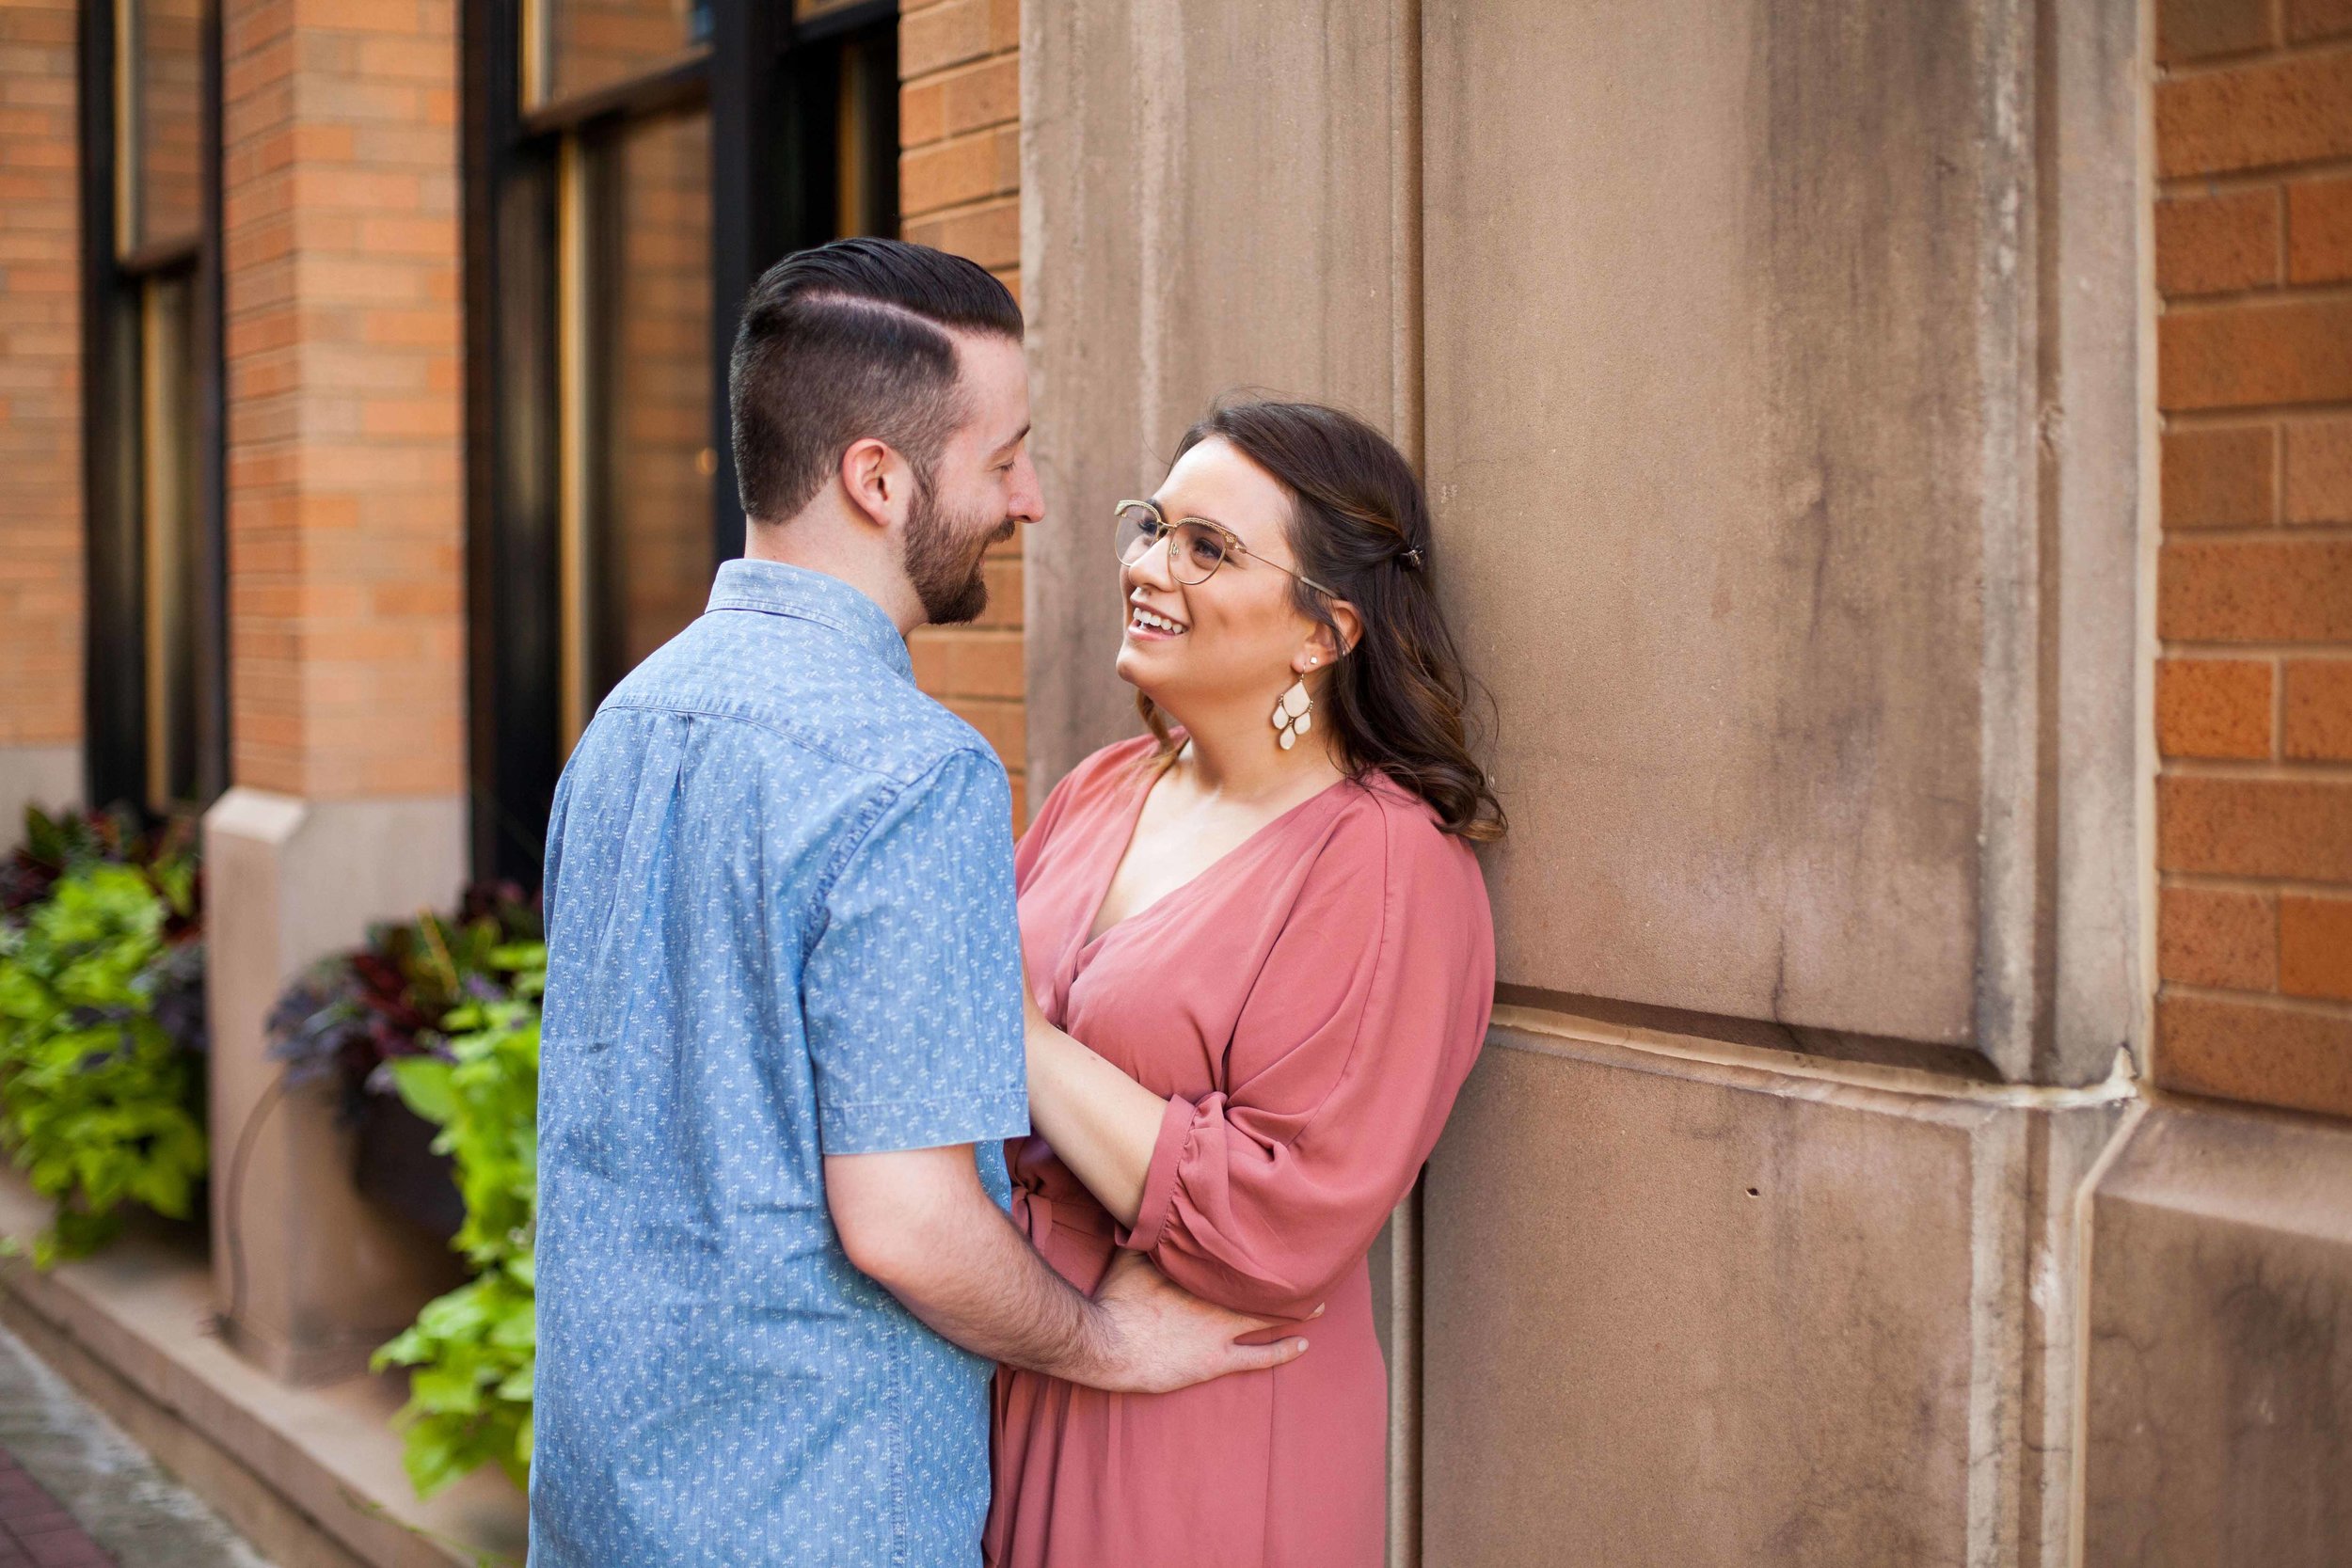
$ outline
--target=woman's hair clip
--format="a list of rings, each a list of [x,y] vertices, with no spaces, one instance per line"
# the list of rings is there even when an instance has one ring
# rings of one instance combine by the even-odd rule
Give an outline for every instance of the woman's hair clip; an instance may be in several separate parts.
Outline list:
[[[1424,563],[1422,555],[1418,546],[1400,551],[1396,559],[1408,565],[1417,571],[1422,569]]]

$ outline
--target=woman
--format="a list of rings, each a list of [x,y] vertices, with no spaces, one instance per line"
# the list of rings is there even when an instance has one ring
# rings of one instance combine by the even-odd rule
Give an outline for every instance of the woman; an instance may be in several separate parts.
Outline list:
[[[1309,1352],[1282,1367],[1154,1396],[1107,1394],[1022,1370],[1000,1370],[994,1397],[994,1498],[984,1545],[995,1568],[1361,1568],[1381,1560],[1387,1381],[1373,1326],[1366,1251],[1431,1149],[1482,1039],[1491,1006],[1494,944],[1482,877],[1466,841],[1500,837],[1502,816],[1464,740],[1460,667],[1430,587],[1430,519],[1415,476],[1388,441],[1355,418],[1309,404],[1252,403],[1218,407],[1190,432],[1154,497],[1120,505],[1117,535],[1128,615],[1117,672],[1135,687],[1150,736],[1096,752],[1054,789],[1020,845],[1016,863],[1027,980],[1033,1135],[1009,1147],[1019,1215],[1041,1252],[1080,1289],[1093,1290],[1118,1247],[1141,1252],[1196,1296],[1285,1323],[1263,1337],[1303,1336]]]

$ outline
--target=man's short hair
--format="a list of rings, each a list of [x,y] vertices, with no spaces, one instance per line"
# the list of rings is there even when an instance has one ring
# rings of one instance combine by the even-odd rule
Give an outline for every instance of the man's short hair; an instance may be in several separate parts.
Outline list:
[[[1009,290],[975,262],[930,248],[886,238],[838,240],[789,256],[765,272],[747,297],[730,357],[730,413],[738,490],[747,517],[773,523],[794,516],[819,491],[852,441],[880,438],[905,458],[928,486],[938,454],[966,416],[958,390],[958,359],[945,326],[1022,340],[1024,321]]]

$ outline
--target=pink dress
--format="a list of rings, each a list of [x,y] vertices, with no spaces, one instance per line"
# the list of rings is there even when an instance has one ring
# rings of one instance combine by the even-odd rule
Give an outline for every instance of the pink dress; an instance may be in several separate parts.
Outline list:
[[[1297,1317],[1327,1304],[1296,1362],[1161,1395],[1111,1395],[1023,1370],[999,1370],[993,1396],[993,1500],[983,1544],[993,1568],[1366,1568],[1382,1560],[1387,1379],[1372,1319],[1366,1252],[1429,1153],[1480,1046],[1492,1006],[1494,954],[1489,909],[1476,859],[1416,798],[1381,776],[1337,784],[1275,820],[1193,880],[1089,942],[1087,937],[1134,827],[1148,783],[1148,738],[1098,752],[1054,790],[1020,844],[1016,862],[1025,957],[1046,1016],[1168,1101],[1134,1230],[1123,1231],[1038,1136],[1009,1142],[1016,1220],[1064,1277],[1091,1291],[1118,1246],[1146,1252],[1175,1283],[1203,1298],[1258,1315]]]

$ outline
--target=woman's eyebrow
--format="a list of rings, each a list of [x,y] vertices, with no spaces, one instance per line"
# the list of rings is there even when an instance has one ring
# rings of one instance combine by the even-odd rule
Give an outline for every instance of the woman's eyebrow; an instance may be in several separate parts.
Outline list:
[[[1247,543],[1236,530],[1219,520],[1201,513],[1190,511],[1179,511],[1172,509],[1157,496],[1153,495],[1149,499],[1163,514],[1173,521],[1199,521],[1208,523],[1225,531],[1236,540],[1241,540],[1247,548]]]

